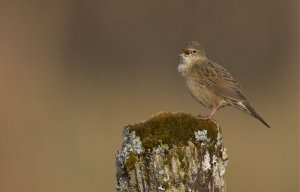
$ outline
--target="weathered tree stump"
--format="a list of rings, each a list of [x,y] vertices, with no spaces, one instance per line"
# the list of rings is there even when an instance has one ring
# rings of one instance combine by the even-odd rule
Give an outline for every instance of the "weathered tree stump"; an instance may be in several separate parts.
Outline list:
[[[151,118],[150,120],[133,125],[129,125],[124,128],[123,139],[124,139],[122,147],[117,153],[116,157],[117,175],[117,191],[136,192],[136,191],[147,192],[158,191],[181,192],[225,192],[224,172],[228,161],[226,151],[223,145],[221,132],[219,126],[215,123],[209,120],[200,120],[189,114],[179,113],[161,113]]]

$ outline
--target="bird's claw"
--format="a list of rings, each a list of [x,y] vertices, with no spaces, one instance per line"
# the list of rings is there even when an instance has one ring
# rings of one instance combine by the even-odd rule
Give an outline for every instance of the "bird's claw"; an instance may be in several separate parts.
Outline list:
[[[207,116],[198,115],[197,118],[201,120],[209,120],[213,122],[214,123],[216,123],[216,120],[215,120],[210,116],[209,115]]]

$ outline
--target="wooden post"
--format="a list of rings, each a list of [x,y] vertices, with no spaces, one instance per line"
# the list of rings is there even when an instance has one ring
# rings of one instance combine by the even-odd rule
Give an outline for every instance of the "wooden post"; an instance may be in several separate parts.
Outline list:
[[[116,156],[117,178],[117,191],[124,192],[157,192],[161,191],[176,192],[225,192],[225,183],[224,178],[225,168],[228,161],[226,151],[223,145],[221,132],[219,126],[215,123],[209,120],[200,120],[190,114],[178,113],[162,113],[153,117],[148,121],[126,126],[123,132],[123,140],[122,148],[118,151]]]

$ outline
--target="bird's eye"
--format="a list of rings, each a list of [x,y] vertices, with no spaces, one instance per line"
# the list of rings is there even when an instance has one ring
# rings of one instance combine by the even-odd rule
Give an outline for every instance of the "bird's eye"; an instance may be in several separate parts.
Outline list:
[[[192,53],[194,54],[198,51],[195,50],[193,50]]]

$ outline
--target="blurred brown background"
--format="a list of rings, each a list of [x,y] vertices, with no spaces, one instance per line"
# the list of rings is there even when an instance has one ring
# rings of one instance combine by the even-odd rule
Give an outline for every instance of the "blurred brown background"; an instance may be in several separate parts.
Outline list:
[[[298,123],[299,113],[298,22],[298,0],[262,0],[258,1],[234,0],[213,0],[123,1],[86,1],[80,0],[16,1],[0,0],[0,107],[0,192],[78,192],[115,191],[115,152],[120,148],[122,129],[126,124],[143,120],[160,111],[181,111],[196,114],[205,114],[209,111],[201,107],[189,94],[177,70],[178,60],[177,55],[188,40],[198,40],[204,45],[210,58],[220,63],[230,71],[241,85],[245,94],[256,109],[272,127],[270,130],[254,119],[237,110],[230,108],[223,109],[217,114],[216,118],[223,128],[225,145],[227,146],[230,160],[226,175],[228,191],[233,192],[296,192],[299,188],[299,136]]]

